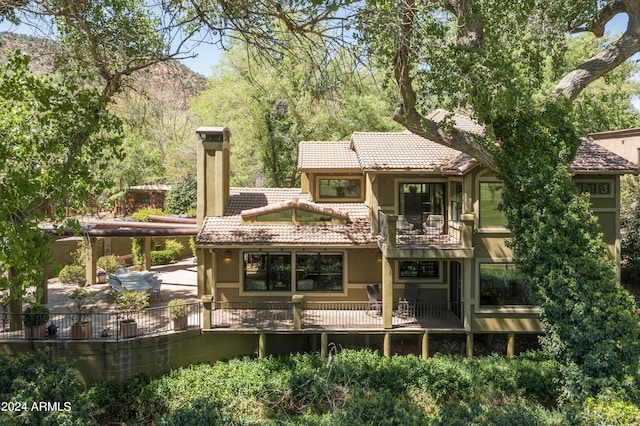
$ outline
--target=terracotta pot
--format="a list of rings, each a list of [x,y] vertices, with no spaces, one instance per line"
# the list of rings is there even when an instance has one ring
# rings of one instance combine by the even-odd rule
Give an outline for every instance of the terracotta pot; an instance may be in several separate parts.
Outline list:
[[[90,338],[92,333],[92,322],[85,322],[78,324],[73,324],[71,327],[71,338],[75,340],[79,340],[86,339]]]
[[[182,316],[171,320],[173,330],[177,331],[186,329],[188,325],[188,319],[186,316]]]
[[[134,321],[128,321],[124,320],[126,321],[120,321],[120,337],[123,338],[128,338],[135,337],[137,334],[137,323]]]
[[[46,324],[40,324],[42,325],[26,326],[25,325],[24,332],[25,338],[30,340],[33,339],[38,339],[42,338],[46,336]]]

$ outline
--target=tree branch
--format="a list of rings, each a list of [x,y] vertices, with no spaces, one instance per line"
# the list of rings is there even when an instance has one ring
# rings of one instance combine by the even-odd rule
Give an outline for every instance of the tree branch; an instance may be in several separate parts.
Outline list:
[[[568,73],[556,86],[553,92],[554,95],[563,95],[573,101],[588,85],[614,69],[636,53],[640,51],[640,5],[637,1],[631,0],[623,0],[624,5],[629,18],[628,26],[624,34],[614,43],[601,52],[590,58],[580,65],[574,70]],[[604,7],[609,7],[611,3]]]
[[[571,29],[571,33],[587,32],[591,32],[597,37],[602,37],[604,34],[605,27],[608,22],[619,13],[627,13],[627,8],[624,0],[613,0],[608,3],[601,9],[596,17],[595,21],[588,25]]]

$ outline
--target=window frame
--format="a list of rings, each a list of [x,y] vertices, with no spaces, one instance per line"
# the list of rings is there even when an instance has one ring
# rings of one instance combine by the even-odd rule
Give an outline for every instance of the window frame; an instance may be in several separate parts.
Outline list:
[[[345,255],[341,252],[300,251],[295,253],[295,268],[296,272],[295,287],[295,292],[314,293],[344,293]],[[323,270],[322,267],[322,256],[340,256],[340,272]],[[321,289],[315,287],[321,284],[320,283],[322,277],[330,277],[333,276],[339,276],[340,287],[337,289]],[[315,263],[316,269],[303,271],[301,268],[302,264],[298,259],[299,256],[309,256],[307,257],[317,256],[317,259]],[[299,285],[301,281],[309,280],[308,275],[313,275],[317,276],[317,280],[314,284],[314,288],[310,289],[301,289]],[[304,276],[299,275],[304,272]]]
[[[518,281],[517,275],[521,273],[517,269],[515,264],[510,261],[488,261],[478,261],[478,305],[480,310],[511,309],[517,308],[526,309],[536,309],[537,307],[534,302],[529,288],[525,288],[524,291],[526,292],[524,296],[517,296],[528,298],[529,303],[524,303],[517,304],[513,303],[491,304],[483,304],[483,291],[487,292],[494,289],[483,289],[483,278],[482,274],[483,266],[488,267],[504,267],[506,269],[510,267],[514,267],[514,278],[510,278],[509,281],[514,280]],[[526,286],[526,282],[521,279],[517,286]],[[495,297],[500,297],[500,289],[496,289],[495,293]],[[508,284],[505,281],[505,289]]]
[[[360,202],[365,200],[365,176],[343,175],[317,175],[315,178],[315,192],[317,196],[315,199],[325,202]],[[359,193],[357,197],[322,196],[321,191],[321,183],[324,179],[328,181],[334,180],[357,181],[359,186]]]
[[[292,276],[292,263],[293,253],[291,252],[247,251],[242,254],[243,258],[242,273],[243,280],[242,285],[242,290],[245,292],[276,292],[280,293],[285,292],[291,292]],[[247,273],[248,256],[257,256],[265,256],[266,262],[266,267],[264,271],[264,288],[248,288],[249,279]],[[273,269],[272,257],[278,257],[289,256],[289,270],[278,271]],[[288,272],[288,287],[286,282],[282,285],[277,285],[282,281],[271,282],[273,274],[278,273],[279,272]],[[261,281],[256,279],[252,280],[257,284]],[[282,274],[281,277],[287,277],[287,274]],[[262,268],[257,269],[261,270]]]

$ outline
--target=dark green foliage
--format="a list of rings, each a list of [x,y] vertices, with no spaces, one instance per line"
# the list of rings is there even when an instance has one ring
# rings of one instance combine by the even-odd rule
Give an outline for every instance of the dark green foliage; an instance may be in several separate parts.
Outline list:
[[[494,122],[495,136],[502,141],[502,149],[496,157],[505,183],[502,204],[511,234],[510,246],[514,251],[518,267],[527,277],[541,307],[541,318],[545,326],[544,348],[564,366],[565,396],[570,399],[580,399],[592,395],[609,386],[618,387],[628,375],[635,376],[639,354],[638,323],[632,298],[616,281],[613,262],[605,258],[606,247],[601,237],[597,220],[591,213],[588,195],[578,195],[571,181],[570,164],[580,143],[567,119],[567,106],[557,100],[537,110],[525,108],[502,122]]]
[[[620,218],[621,222],[621,251],[623,267],[630,278],[635,281],[640,282],[640,177],[636,176],[628,176],[624,178],[622,187],[621,214]]]
[[[20,411],[12,410],[4,410],[0,414],[0,425],[9,425],[13,426],[22,425],[76,425],[80,426],[96,424],[91,415],[93,411],[93,406],[88,395],[83,392],[83,386],[76,375],[75,364],[62,360],[53,360],[48,349],[32,354],[23,355],[10,359],[4,355],[0,355],[0,401],[9,402],[20,402],[25,409]],[[41,402],[54,404],[46,409],[38,410]]]
[[[171,250],[161,250],[157,251],[151,251],[151,266],[169,264],[174,260],[175,256],[175,252]]]
[[[131,249],[133,256],[133,261],[134,265],[139,265],[144,263],[144,255],[142,249],[142,238],[131,237]]]
[[[50,313],[49,308],[44,305],[37,303],[35,303],[24,310],[23,317],[23,321],[25,326],[35,326],[42,325],[46,324],[49,319]]]
[[[166,196],[164,207],[165,211],[170,214],[184,214],[196,208],[197,204],[197,183],[194,177],[182,181],[173,186]]]
[[[448,424],[446,420],[495,420],[496,424],[509,424],[506,419],[512,418],[533,424],[555,424],[541,420],[552,417],[541,403],[553,405],[559,393],[556,383],[559,376],[556,364],[535,353],[512,358],[495,356],[484,358],[440,357],[424,360],[414,356],[399,356],[385,358],[370,350],[344,350],[325,360],[314,354],[298,354],[285,357],[271,357],[261,360],[245,358],[173,370],[165,376],[154,379],[138,378],[122,384],[109,383],[97,386],[90,391],[99,407],[100,418],[131,424],[252,424],[263,423],[348,425],[381,424]],[[470,413],[468,407],[481,407]],[[127,401],[135,401],[126,407]]]

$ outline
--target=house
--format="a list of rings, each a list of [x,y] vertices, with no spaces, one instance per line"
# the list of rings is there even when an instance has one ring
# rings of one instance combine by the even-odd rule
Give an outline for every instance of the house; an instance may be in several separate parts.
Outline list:
[[[512,262],[512,255],[504,240],[510,235],[500,210],[501,184],[495,175],[468,155],[407,132],[391,133],[354,132],[349,142],[300,142],[297,165],[302,177],[300,188],[234,188],[229,186],[230,131],[226,128],[206,127],[196,129],[200,139],[198,158],[198,292],[205,304],[205,332],[260,334],[260,348],[271,336],[296,338],[306,334],[325,351],[329,335],[380,337],[388,354],[392,336],[405,333],[419,336],[424,357],[428,355],[429,335],[435,333],[460,333],[466,336],[468,354],[472,353],[474,334],[507,334],[508,353],[512,352],[516,333],[541,333],[538,311]],[[571,167],[577,189],[591,194],[593,210],[599,219],[610,258],[620,261],[619,184],[621,175],[638,172],[636,165],[585,139]],[[455,116],[455,125],[468,131],[480,133],[484,130],[465,116]],[[435,120],[442,119],[446,112],[437,110],[430,116]]]
[[[632,128],[630,129],[626,129],[589,134],[587,137],[597,144],[622,157],[633,163],[640,164],[640,128]]]
[[[141,185],[130,187],[125,193],[123,201],[116,200],[114,207],[114,216],[128,216],[142,209],[164,209],[164,205],[166,194],[171,188],[169,185]]]

